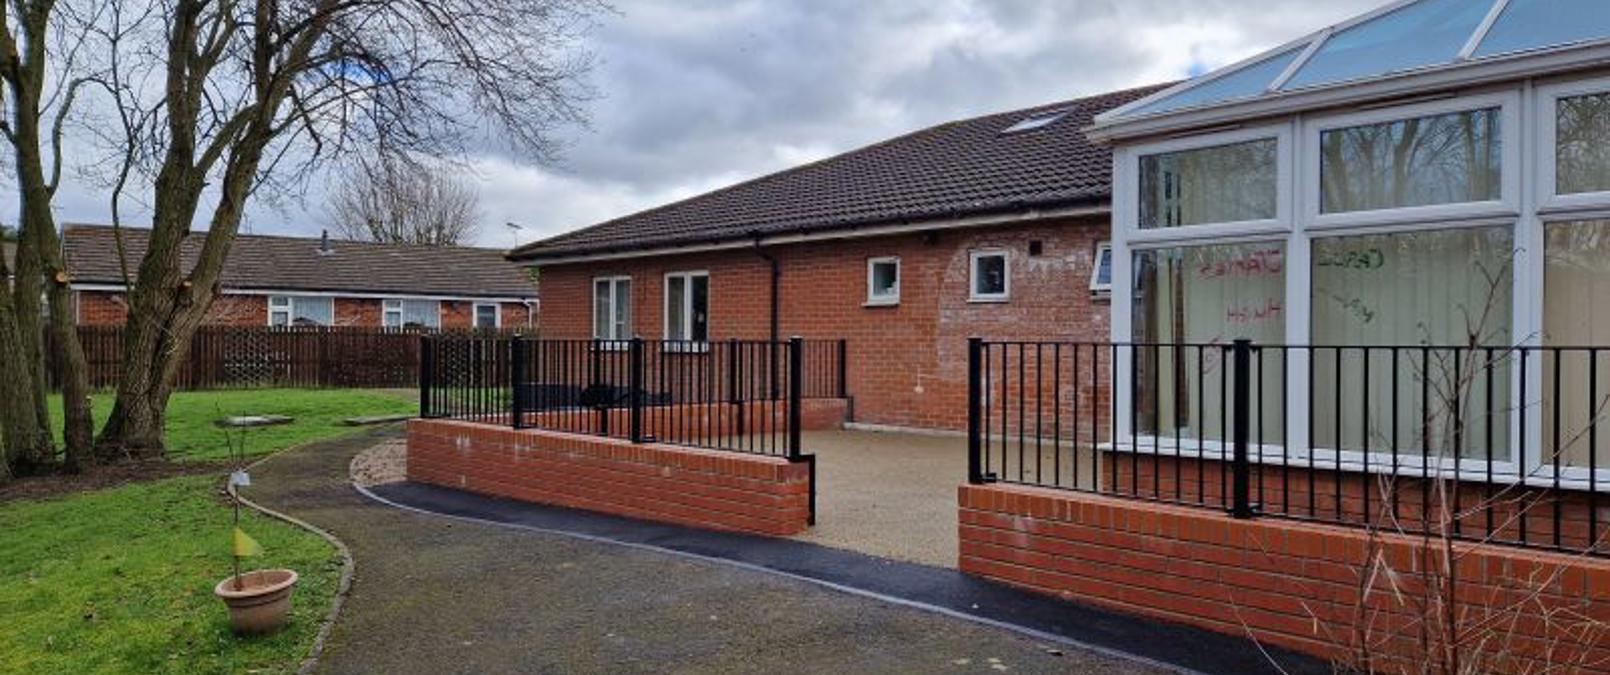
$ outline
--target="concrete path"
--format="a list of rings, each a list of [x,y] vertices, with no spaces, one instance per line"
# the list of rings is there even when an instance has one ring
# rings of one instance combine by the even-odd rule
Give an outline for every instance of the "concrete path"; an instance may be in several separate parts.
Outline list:
[[[631,547],[400,510],[365,498],[348,484],[348,463],[358,451],[397,434],[392,428],[305,447],[274,457],[255,469],[249,497],[330,530],[348,544],[358,564],[352,595],[332,635],[319,670],[332,673],[721,672],[1022,672],[1139,673],[1160,671],[1143,663],[1027,637],[1019,633],[842,592],[762,571]]]

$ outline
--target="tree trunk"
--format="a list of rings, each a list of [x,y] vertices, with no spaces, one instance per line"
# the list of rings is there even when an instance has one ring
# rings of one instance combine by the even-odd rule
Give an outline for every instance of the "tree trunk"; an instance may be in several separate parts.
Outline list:
[[[39,370],[37,361],[39,296],[37,278],[30,284],[27,269],[37,276],[38,265],[29,261],[34,255],[32,247],[20,239],[17,250],[18,265],[12,285],[8,285],[0,273],[0,460],[0,480],[13,476],[34,473],[50,461],[54,453],[47,418],[42,415],[43,405],[42,388],[35,386],[36,374]],[[33,303],[23,302],[24,294],[31,294]],[[0,272],[7,272],[4,263],[0,261]]]

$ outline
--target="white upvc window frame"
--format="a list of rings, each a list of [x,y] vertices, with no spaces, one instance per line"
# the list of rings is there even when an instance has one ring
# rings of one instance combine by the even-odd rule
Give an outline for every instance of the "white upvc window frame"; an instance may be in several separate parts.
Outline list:
[[[1012,263],[1010,250],[1002,247],[990,247],[969,251],[968,274],[968,303],[1004,303],[1009,301],[1011,295]],[[978,266],[980,260],[989,257],[1001,257],[1003,261],[1003,284],[1001,293],[977,293],[977,287],[979,279]]]
[[[633,337],[631,333],[637,318],[632,304],[635,282],[630,275],[596,276],[590,280],[588,300],[591,306],[592,324],[589,329],[593,339],[620,348]],[[608,284],[610,299],[607,311],[609,335],[601,335],[597,334],[598,318],[597,298],[598,286],[601,281]],[[618,328],[614,319],[618,303],[624,300],[627,306],[627,324],[624,328],[628,335],[616,335]],[[619,284],[626,283],[626,291],[623,299]]]
[[[322,327],[332,327],[336,325],[334,295],[314,294],[281,293],[267,296],[267,326],[275,327],[274,319],[276,314],[283,314],[287,321],[278,327],[295,327],[296,313],[296,304],[300,301],[321,301],[329,304],[331,320],[329,324],[322,325]]]
[[[685,270],[665,273],[663,277],[662,292],[662,318],[663,338],[668,346],[672,343],[677,343],[680,348],[698,350],[706,348],[709,342],[711,328],[708,315],[710,307],[710,275],[708,270]],[[693,326],[693,278],[704,278],[706,282],[706,303],[707,311],[705,340],[692,340]],[[670,283],[673,278],[681,279],[683,284],[682,315],[684,325],[679,327],[687,338],[672,338]]]
[[[382,327],[389,328],[403,328],[404,298],[386,298],[381,300],[382,306]],[[394,315],[397,321],[394,327],[391,320]]]
[[[1165,243],[1169,245],[1180,245],[1187,240],[1270,235],[1290,231],[1292,216],[1290,202],[1286,197],[1292,191],[1292,130],[1289,124],[1259,126],[1173,139],[1127,148],[1114,154],[1116,176],[1123,179],[1114,183],[1114,229],[1123,226],[1123,239],[1130,244]],[[1269,139],[1276,140],[1276,212],[1274,218],[1197,224],[1143,229],[1139,224],[1139,205],[1140,163],[1142,157],[1191,151]],[[1118,182],[1124,183],[1121,197],[1125,203],[1119,206],[1120,192]],[[1121,211],[1129,215],[1123,219],[1117,217]],[[1118,259],[1118,250],[1115,246],[1114,261]],[[1113,279],[1119,278],[1115,267]]]
[[[1594,94],[1610,95],[1610,76],[1553,83],[1536,87],[1532,117],[1537,120],[1537,131],[1535,135],[1538,212],[1546,214],[1574,209],[1592,209],[1603,210],[1610,206],[1610,191],[1605,191],[1563,195],[1558,193],[1557,157],[1558,103],[1561,99]]]
[[[864,306],[875,307],[894,306],[900,304],[901,296],[902,273],[900,256],[881,256],[868,258],[866,271],[867,293]],[[880,265],[890,265],[894,265],[895,281],[892,294],[883,296],[875,295],[875,270]]]
[[[1111,295],[1115,269],[1112,261],[1113,251],[1111,241],[1102,241],[1096,245],[1092,259],[1092,268],[1089,283],[1089,287],[1092,293],[1100,297],[1107,297]],[[1108,259],[1109,276],[1106,282],[1100,281],[1100,272],[1102,265],[1102,260],[1105,255]]]
[[[1282,170],[1280,209],[1294,216],[1284,232],[1286,247],[1286,343],[1311,345],[1311,243],[1318,238],[1503,226],[1513,228],[1512,345],[1541,346],[1544,306],[1544,226],[1557,223],[1610,218],[1610,191],[1563,196],[1556,194],[1555,158],[1556,100],[1576,95],[1610,92],[1610,77],[1592,77],[1535,85],[1524,83],[1439,100],[1322,116],[1297,115],[1262,130],[1287,127],[1281,138],[1301,140],[1279,152],[1296,173]],[[1493,107],[1501,109],[1502,161],[1501,199],[1491,201],[1328,214],[1319,214],[1320,136],[1321,130]],[[1138,156],[1181,149],[1216,145],[1251,132],[1235,132],[1119,147],[1114,151],[1113,280],[1123,286],[1112,294],[1111,338],[1114,343],[1132,343],[1134,255],[1135,250],[1270,241],[1283,230],[1274,223],[1230,223],[1138,230]],[[1526,484],[1542,487],[1554,486],[1556,468],[1542,457],[1545,425],[1542,417],[1543,367],[1530,368],[1523,389],[1535,399],[1521,402],[1522,383],[1518,368],[1510,368],[1510,405],[1519,407],[1508,424],[1510,460],[1493,462],[1495,478],[1508,481],[1522,475]],[[1366,453],[1309,447],[1307,410],[1308,352],[1294,349],[1287,364],[1287,459],[1307,467],[1390,473],[1392,468],[1375,449]],[[1127,402],[1135,394],[1127,358],[1118,360],[1114,446],[1144,453],[1173,454],[1172,437],[1135,436]],[[1402,455],[1396,472],[1404,476],[1440,475],[1480,482],[1486,479],[1484,457],[1455,462],[1453,457],[1431,457],[1431,466],[1420,466],[1419,458]],[[1558,466],[1559,487],[1582,490],[1593,480],[1610,483],[1610,468],[1601,468],[1595,477],[1589,468]],[[1228,443],[1208,441],[1200,455],[1187,446],[1182,456],[1222,459],[1228,456]],[[1254,461],[1281,461],[1281,446],[1252,447]]]
[[[472,304],[471,325],[474,328],[487,328],[498,329],[502,327],[501,304],[494,302],[476,302]],[[492,308],[493,326],[484,326],[480,325],[480,312],[483,307],[488,307]]]
[[[1431,229],[1435,224],[1483,218],[1520,216],[1521,175],[1525,170],[1522,154],[1521,94],[1517,91],[1502,91],[1309,118],[1302,125],[1302,163],[1297,167],[1299,190],[1304,198],[1298,229],[1309,231],[1401,224],[1409,224]],[[1327,131],[1494,108],[1499,109],[1501,178],[1499,199],[1494,200],[1330,213],[1321,213],[1320,181],[1323,133]]]

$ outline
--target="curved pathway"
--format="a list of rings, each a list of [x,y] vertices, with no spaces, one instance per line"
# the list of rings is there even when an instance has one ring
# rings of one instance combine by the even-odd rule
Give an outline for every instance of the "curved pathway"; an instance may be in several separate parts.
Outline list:
[[[390,429],[302,447],[274,457],[256,467],[248,497],[327,529],[347,543],[357,561],[356,580],[317,670],[330,673],[639,672],[1027,672],[1134,673],[1165,672],[1153,664],[836,590],[760,568],[650,550],[650,544],[627,545],[458,519],[396,508],[364,496],[348,483],[348,465],[357,452],[399,434]],[[387,500],[410,496],[428,502],[434,495],[406,483],[376,490]],[[1157,643],[1198,634],[1160,626]],[[691,545],[721,548],[722,535],[709,539],[692,530]],[[1245,653],[1225,663],[1247,665]],[[519,511],[505,519],[518,525]]]

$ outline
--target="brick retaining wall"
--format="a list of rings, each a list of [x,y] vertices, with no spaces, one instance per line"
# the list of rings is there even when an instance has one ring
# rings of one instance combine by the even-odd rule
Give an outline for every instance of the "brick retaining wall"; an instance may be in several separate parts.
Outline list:
[[[1270,518],[1235,520],[1215,511],[1041,488],[992,484],[959,488],[961,570],[1038,591],[1240,635],[1326,657],[1356,662],[1360,644],[1378,660],[1367,665],[1382,671],[1414,670],[1430,658],[1421,640],[1423,628],[1435,647],[1445,625],[1434,604],[1447,593],[1426,593],[1426,586],[1439,584],[1423,570],[1441,568],[1440,541],[1387,533],[1372,537],[1367,530]],[[1603,622],[1610,621],[1610,560],[1485,544],[1453,543],[1457,654],[1472,671],[1517,673],[1562,671],[1610,673],[1610,643]],[[1381,560],[1394,574],[1375,574],[1371,593],[1360,592],[1366,560]]]
[[[620,439],[447,420],[412,420],[408,423],[408,480],[529,501],[714,529],[782,536],[795,534],[808,528],[811,465],[778,457],[696,449],[653,443],[634,444]]]

